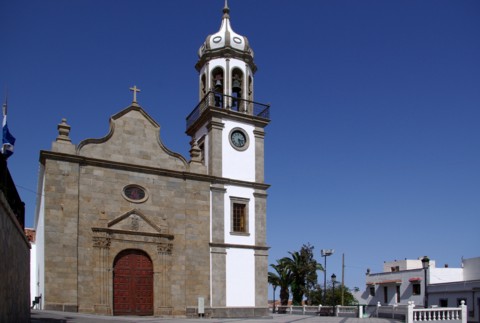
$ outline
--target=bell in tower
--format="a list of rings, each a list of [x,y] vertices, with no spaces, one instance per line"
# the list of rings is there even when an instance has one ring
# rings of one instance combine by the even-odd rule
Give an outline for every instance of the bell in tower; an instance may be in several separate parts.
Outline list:
[[[233,74],[232,79],[232,109],[238,111],[242,111],[242,112],[246,111],[242,99],[242,74],[240,70],[239,69],[235,69],[232,74]],[[243,110],[242,108],[243,105]]]

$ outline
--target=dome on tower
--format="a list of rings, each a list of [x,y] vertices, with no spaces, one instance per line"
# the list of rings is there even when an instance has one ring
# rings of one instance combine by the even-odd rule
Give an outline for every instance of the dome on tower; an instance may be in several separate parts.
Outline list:
[[[230,10],[228,6],[227,0],[223,9],[223,16],[221,26],[219,31],[208,36],[198,51],[199,59],[196,65],[197,70],[200,70],[205,63],[214,58],[223,57],[233,57],[244,61],[250,65],[252,71],[257,70],[253,60],[254,55],[253,51],[250,47],[247,37],[240,35],[233,31],[230,24]]]

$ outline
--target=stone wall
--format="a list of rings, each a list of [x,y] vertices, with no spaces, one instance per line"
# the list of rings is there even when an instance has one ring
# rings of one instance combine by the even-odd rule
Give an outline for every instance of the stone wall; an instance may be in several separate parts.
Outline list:
[[[41,152],[41,159],[45,167],[44,191],[45,237],[45,285],[44,308],[53,310],[107,314],[114,314],[114,290],[112,285],[115,259],[123,250],[132,249],[140,250],[147,254],[153,263],[154,315],[185,315],[185,308],[196,304],[198,296],[210,300],[210,266],[209,247],[210,225],[210,177],[202,175],[204,166],[197,166],[199,173],[187,171],[189,166],[181,156],[166,149],[159,139],[159,126],[139,106],[133,105],[111,118],[110,132],[105,138],[85,140],[76,148],[68,141],[68,137],[56,141],[52,147],[52,152]],[[142,200],[132,200],[125,196],[125,188],[131,186],[141,188],[146,195]]]
[[[209,309],[212,317],[264,316],[267,311],[267,259],[265,214],[266,210],[266,195],[261,186],[256,190],[255,201],[256,226],[253,232],[257,238],[258,249],[255,255],[255,282],[254,307],[226,308],[226,253],[224,220],[225,182],[231,181],[207,174],[205,165],[188,162],[181,156],[168,150],[159,139],[160,126],[147,115],[138,105],[133,105],[113,116],[110,121],[110,132],[104,138],[83,140],[77,147],[71,144],[67,135],[59,136],[52,146],[52,151],[41,151],[40,160],[44,167],[43,192],[44,199],[45,277],[44,309],[114,315],[122,296],[115,296],[116,258],[126,250],[137,250],[148,256],[153,266],[153,315],[186,316],[188,308],[194,308],[201,297],[214,307]],[[142,198],[128,197],[127,188],[135,187],[142,192]],[[251,188],[252,183],[237,181],[241,185]],[[145,299],[151,297],[148,290]],[[64,121],[61,126],[67,128]]]
[[[10,207],[3,193],[0,190],[0,253],[3,259],[0,263],[0,322],[30,322],[30,268],[29,263],[30,259],[30,246],[20,225]]]

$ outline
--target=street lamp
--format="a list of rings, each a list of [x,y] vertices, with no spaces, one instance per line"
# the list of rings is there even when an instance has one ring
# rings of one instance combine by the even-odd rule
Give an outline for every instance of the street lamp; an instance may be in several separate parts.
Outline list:
[[[322,249],[321,252],[321,256],[325,258],[324,261],[324,280],[323,299],[323,303],[326,304],[326,284],[327,266],[327,256],[331,256],[334,252],[334,249]]]
[[[278,285],[273,285],[272,283],[273,291],[273,308],[272,312],[275,313],[275,309],[276,305],[275,300],[275,294],[277,286]]]
[[[428,304],[427,287],[427,271],[429,267],[429,265],[430,259],[426,256],[424,256],[421,261],[422,262],[422,266],[424,270],[424,307],[427,308],[428,308]]]
[[[332,295],[332,305],[334,311],[335,303],[335,287],[336,279],[336,275],[333,273],[331,276],[332,286],[333,284]]]

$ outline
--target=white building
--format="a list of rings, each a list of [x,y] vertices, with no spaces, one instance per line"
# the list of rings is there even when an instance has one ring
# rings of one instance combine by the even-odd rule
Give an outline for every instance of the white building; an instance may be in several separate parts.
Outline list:
[[[479,322],[480,292],[480,257],[466,259],[462,259],[462,264],[460,268],[451,268],[447,266],[438,268],[433,260],[429,261],[428,269],[424,269],[422,265],[423,256],[415,260],[397,260],[390,262],[385,262],[381,273],[371,273],[367,270],[366,281],[366,288],[361,297],[361,303],[365,302],[370,305],[406,305],[408,301],[413,301],[416,306],[443,307],[457,307],[463,299],[466,303],[468,311],[469,321]]]
[[[430,306],[449,307],[455,307],[459,306],[462,299],[467,306],[469,322],[480,322],[480,256],[476,258],[462,259],[462,268],[448,268],[434,269],[429,272],[429,282],[427,288],[428,301]]]
[[[37,278],[36,255],[37,257],[36,233],[34,229],[30,228],[25,228],[25,234],[29,242],[31,247],[30,252],[30,301],[31,299],[30,305],[32,305],[35,298],[39,296],[37,283]]]

